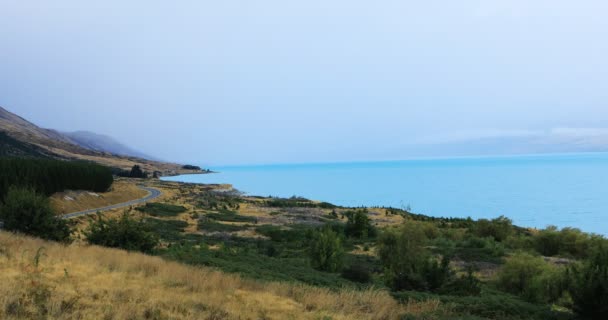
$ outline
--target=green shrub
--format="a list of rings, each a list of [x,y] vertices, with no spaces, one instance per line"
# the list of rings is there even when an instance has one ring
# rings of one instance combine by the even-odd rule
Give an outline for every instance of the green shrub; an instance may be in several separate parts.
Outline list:
[[[597,235],[592,235],[575,228],[564,228],[560,230],[554,226],[550,226],[545,229],[539,231],[534,237],[534,248],[543,255],[550,256],[560,255],[578,258],[586,258],[590,252],[599,246],[606,245],[606,239]]]
[[[225,272],[237,273],[249,278],[273,281],[297,282],[332,288],[342,288],[346,286],[355,286],[356,284],[339,276],[339,274],[326,272],[315,269],[308,263],[308,257],[302,254],[298,254],[293,257],[272,257],[254,250],[250,250],[245,244],[241,244],[237,247],[230,245],[222,245],[220,249],[213,250],[205,247],[197,248],[191,245],[174,245],[161,251],[161,256],[185,263],[215,267]]]
[[[328,227],[321,228],[321,230],[314,232],[310,242],[309,251],[311,263],[316,269],[324,271],[333,272],[339,271],[342,268],[344,252],[341,240],[338,234]]]
[[[203,218],[199,219],[198,224],[198,230],[201,230],[209,232],[234,232],[243,230],[247,229],[247,226],[233,225],[229,224],[219,223],[203,217]]]
[[[157,245],[159,241],[156,235],[143,220],[132,219],[126,211],[121,217],[106,219],[100,214],[97,215],[97,220],[94,219],[84,233],[89,243],[92,244],[115,248],[120,248],[132,251],[140,251],[146,253],[150,253]]]
[[[184,230],[188,225],[187,221],[177,220],[168,220],[153,218],[146,218],[144,222],[149,230],[160,237],[163,241],[180,241],[185,237],[181,234],[185,231]]]
[[[512,221],[504,216],[499,217],[491,220],[483,219],[479,219],[475,225],[473,229],[474,234],[480,237],[491,237],[495,240],[500,242],[506,239],[513,232],[513,228]]]
[[[470,236],[462,241],[457,241],[452,251],[454,255],[463,260],[468,261],[478,261],[501,262],[501,258],[505,255],[505,249],[503,244],[494,240],[494,238],[490,237],[482,238],[474,236]]]
[[[451,274],[449,267],[449,259],[444,258],[439,261],[431,256],[427,249],[424,247],[428,241],[420,222],[414,221],[407,221],[397,230],[389,230],[381,234],[378,243],[378,253],[385,271],[384,274],[387,284],[394,290],[398,291],[403,290],[437,290],[450,280]]]
[[[504,320],[533,320],[566,319],[568,318],[558,318],[554,312],[552,312],[549,306],[538,305],[524,301],[517,297],[500,292],[488,291],[483,291],[481,295],[477,296],[464,296],[442,295],[418,292],[405,291],[392,294],[400,301],[418,301],[437,300],[441,302],[445,309],[452,314],[440,319],[461,319],[456,315],[467,315],[479,317],[483,319]]]
[[[11,231],[16,231],[45,239],[57,241],[69,241],[71,231],[66,221],[55,216],[46,197],[37,193],[33,190],[13,187],[8,192],[4,198],[4,204],[0,206],[0,220],[4,222],[4,229]]]
[[[441,289],[440,293],[461,296],[479,296],[481,293],[481,281],[477,279],[474,275],[473,268],[469,267],[468,266],[466,274],[460,276],[449,283]]]
[[[498,276],[498,284],[499,288],[513,294],[519,295],[531,302],[551,302],[555,301],[562,295],[563,289],[563,275],[561,270],[547,262],[543,258],[534,256],[527,253],[518,253],[511,257],[503,267]]]
[[[371,225],[371,221],[367,215],[367,210],[357,210],[355,211],[349,211],[344,214],[348,220],[345,227],[345,234],[349,237],[360,238],[376,237],[376,232],[375,228]]]
[[[206,214],[206,217],[217,221],[236,222],[240,222],[257,223],[257,218],[255,217],[239,215],[233,212],[229,211],[224,211],[220,213],[210,213]]]
[[[573,310],[582,317],[588,319],[608,319],[608,250],[600,247],[590,258],[579,265],[574,265],[569,268],[568,273],[570,279],[569,284],[569,291],[571,295],[573,303]]]
[[[146,205],[136,208],[138,211],[146,213],[153,216],[166,217],[173,217],[178,215],[188,210],[184,207],[175,205],[160,203],[147,203]]]
[[[360,283],[367,283],[371,281],[371,274],[369,269],[359,264],[352,264],[348,267],[343,269],[341,273],[342,277],[349,280]]]

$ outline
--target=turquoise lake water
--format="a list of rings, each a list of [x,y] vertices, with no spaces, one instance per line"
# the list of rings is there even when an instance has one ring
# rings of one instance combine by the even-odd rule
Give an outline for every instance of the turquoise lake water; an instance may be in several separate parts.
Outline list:
[[[289,197],[295,195],[345,206],[390,206],[400,208],[410,208],[413,212],[437,216],[489,218],[505,215],[521,226],[542,227],[549,225],[577,227],[585,231],[608,235],[608,153],[573,154],[412,160],[383,162],[340,163],[218,167],[210,168],[221,173],[202,175],[187,175],[168,178],[164,180],[200,183],[229,183],[239,190],[251,195]]]

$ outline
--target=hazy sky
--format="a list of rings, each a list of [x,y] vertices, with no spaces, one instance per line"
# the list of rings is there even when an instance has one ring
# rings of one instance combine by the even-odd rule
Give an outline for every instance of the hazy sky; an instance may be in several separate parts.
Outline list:
[[[608,1],[536,0],[384,1],[333,0],[153,1],[62,1],[0,0],[0,105],[40,125],[67,131],[83,129],[113,136],[132,147],[169,160],[207,164],[356,160],[406,157],[401,153],[408,145],[492,136],[519,136],[544,132],[596,132],[608,126]]]

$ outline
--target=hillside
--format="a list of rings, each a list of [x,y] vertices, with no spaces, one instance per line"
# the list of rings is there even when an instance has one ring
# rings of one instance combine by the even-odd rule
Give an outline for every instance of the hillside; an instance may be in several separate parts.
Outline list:
[[[116,155],[137,157],[145,159],[154,159],[152,157],[129,147],[108,136],[86,131],[77,131],[75,132],[66,132],[62,134],[69,138],[81,147],[95,151],[112,153]]]
[[[0,135],[0,145],[5,146],[0,156],[14,156],[47,157],[70,160],[83,160],[92,161],[110,167],[127,170],[135,165],[139,165],[146,171],[151,172],[158,171],[165,175],[173,175],[183,173],[197,173],[193,170],[185,170],[178,164],[161,162],[133,156],[117,155],[121,153],[134,153],[130,149],[106,137],[89,133],[85,134],[81,133],[66,135],[54,130],[41,128],[34,124],[0,107]],[[113,150],[109,152],[104,149]]]
[[[29,157],[44,158],[49,157],[49,154],[43,149],[39,147],[25,143],[24,143],[9,136],[4,132],[0,132],[0,157]]]
[[[17,319],[49,318],[58,319],[335,319],[398,319],[399,315],[405,313],[418,314],[438,307],[437,301],[400,305],[387,292],[371,289],[362,291],[344,290],[335,291],[298,284],[253,281],[215,271],[209,268],[188,266],[141,254],[94,246],[64,245],[0,231],[0,284],[0,319]]]

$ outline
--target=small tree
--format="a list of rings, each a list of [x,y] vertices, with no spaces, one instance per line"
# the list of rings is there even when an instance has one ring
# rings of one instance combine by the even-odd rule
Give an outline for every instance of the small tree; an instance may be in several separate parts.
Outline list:
[[[134,165],[131,170],[130,175],[130,177],[135,178],[145,178],[147,177],[147,173],[144,172],[139,165]]]
[[[55,216],[47,198],[29,189],[18,188],[12,187],[8,192],[4,199],[4,205],[0,207],[0,218],[4,223],[4,229],[12,231],[16,231],[35,236],[49,240],[69,242],[70,233],[70,229],[66,221]]]
[[[313,233],[309,249],[312,266],[322,271],[337,272],[342,268],[343,262],[343,256],[344,252],[342,246],[341,240],[338,234],[329,227],[325,227],[319,231]]]
[[[122,216],[117,218],[104,219],[102,215],[98,213],[97,220],[93,221],[85,232],[88,242],[92,244],[116,248],[120,248],[132,251],[140,251],[145,253],[149,253],[156,247],[159,241],[158,237],[151,231],[143,220],[136,220],[130,217],[128,213],[124,212]]]
[[[366,210],[357,210],[355,211],[351,211],[346,213],[348,220],[346,224],[345,230],[345,234],[349,237],[358,238],[363,238],[374,237],[376,234],[376,229],[372,226]]]
[[[381,234],[378,244],[378,251],[380,258],[385,270],[385,276],[387,284],[394,290],[398,291],[403,290],[437,290],[451,279],[451,273],[449,267],[449,260],[445,257],[439,261],[431,256],[425,246],[428,239],[420,222],[412,221],[407,221],[397,230],[390,230]]]

